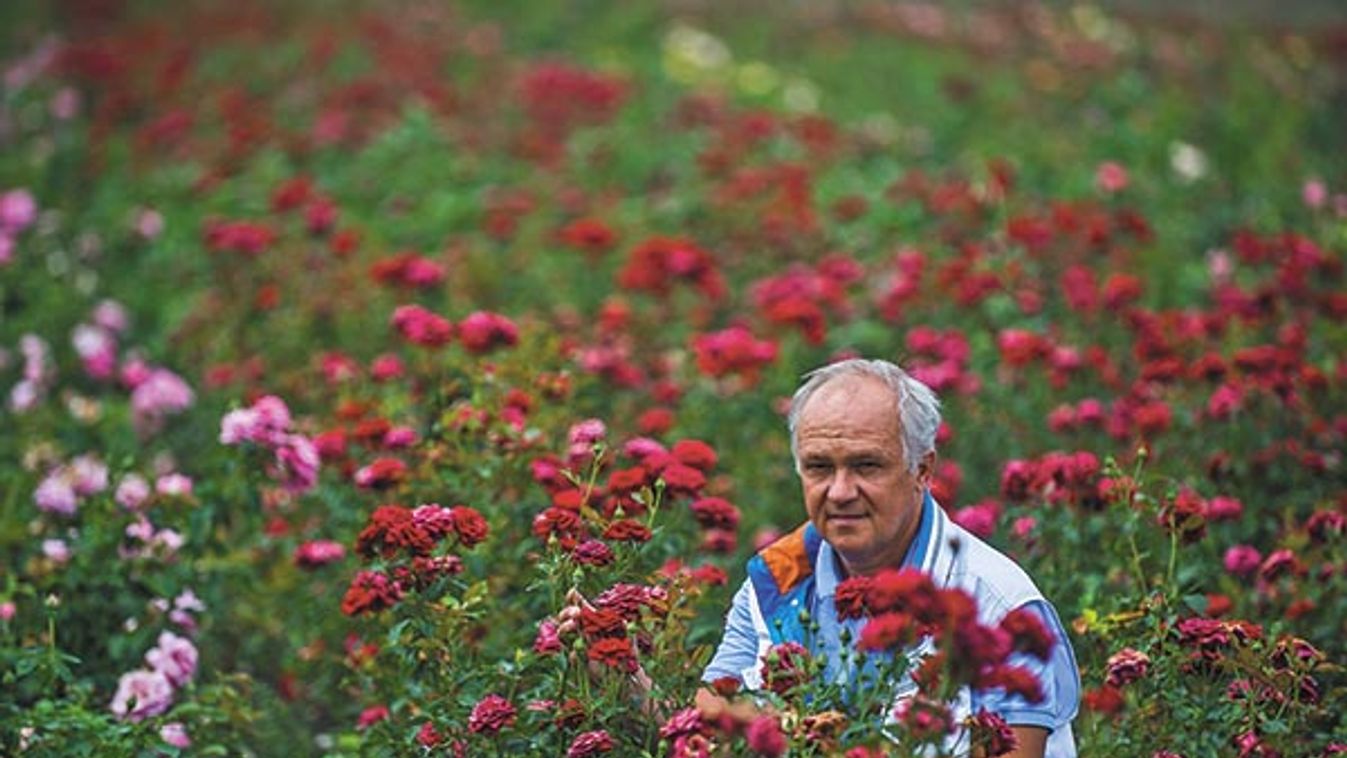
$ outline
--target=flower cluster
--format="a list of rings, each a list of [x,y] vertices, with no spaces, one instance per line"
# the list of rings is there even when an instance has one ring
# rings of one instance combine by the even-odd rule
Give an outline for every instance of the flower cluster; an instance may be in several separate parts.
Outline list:
[[[162,714],[171,707],[176,692],[189,683],[195,677],[198,661],[198,650],[189,639],[165,631],[160,634],[157,645],[145,654],[145,661],[150,668],[124,673],[119,680],[117,690],[109,706],[110,710],[119,718],[134,722]]]
[[[222,418],[219,440],[224,445],[237,445],[247,442],[271,451],[274,457],[267,473],[290,492],[300,493],[312,489],[316,484],[321,461],[318,450],[309,437],[292,431],[292,421],[288,407],[280,397],[268,395],[258,399],[249,407],[231,411]]]

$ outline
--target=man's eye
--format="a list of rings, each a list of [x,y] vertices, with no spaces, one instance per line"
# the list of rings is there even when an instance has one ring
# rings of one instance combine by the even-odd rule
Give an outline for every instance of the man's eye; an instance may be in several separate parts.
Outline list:
[[[832,468],[829,464],[821,462],[807,462],[804,464],[804,468],[807,472],[814,473],[824,473],[830,470]]]
[[[861,473],[874,473],[882,469],[881,464],[875,461],[861,461],[854,466],[856,470]]]

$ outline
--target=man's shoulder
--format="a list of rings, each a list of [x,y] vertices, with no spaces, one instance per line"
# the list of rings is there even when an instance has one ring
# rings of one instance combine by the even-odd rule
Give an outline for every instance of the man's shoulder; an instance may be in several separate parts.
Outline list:
[[[778,593],[787,593],[813,575],[815,562],[821,542],[821,538],[811,524],[807,522],[763,548],[749,560],[748,571],[750,579],[757,585],[770,580]]]
[[[947,527],[945,545],[940,547],[949,554],[946,572],[936,571],[937,577],[948,576],[948,585],[960,587],[974,596],[983,612],[992,616],[998,616],[1034,600],[1045,600],[1032,578],[1016,561],[951,520]]]

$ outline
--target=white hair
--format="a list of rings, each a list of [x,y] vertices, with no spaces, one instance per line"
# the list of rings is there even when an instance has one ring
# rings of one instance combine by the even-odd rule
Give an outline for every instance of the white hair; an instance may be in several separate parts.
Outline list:
[[[915,473],[923,457],[935,450],[935,438],[941,422],[940,401],[931,389],[895,364],[885,360],[847,359],[821,367],[804,375],[804,381],[792,398],[788,418],[792,454],[799,469],[798,439],[797,434],[800,417],[807,403],[820,388],[834,379],[847,376],[865,376],[880,380],[891,390],[895,398],[895,409],[900,423],[902,451],[908,470]]]

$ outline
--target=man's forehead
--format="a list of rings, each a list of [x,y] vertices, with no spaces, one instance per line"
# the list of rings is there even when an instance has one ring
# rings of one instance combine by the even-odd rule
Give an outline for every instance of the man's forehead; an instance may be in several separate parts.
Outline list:
[[[896,421],[896,399],[891,389],[879,379],[863,375],[849,375],[836,378],[820,386],[806,402],[801,412],[801,422],[805,422],[810,416],[841,410],[867,408],[873,406],[892,410]]]

